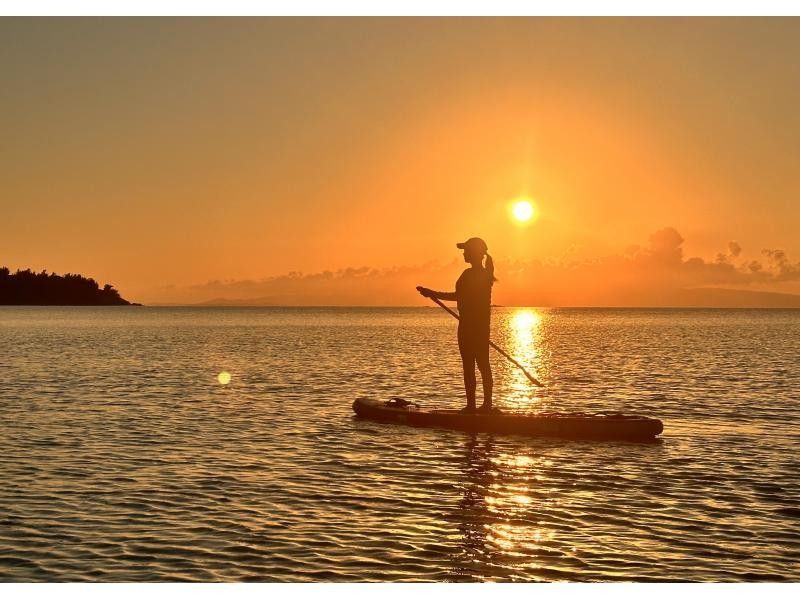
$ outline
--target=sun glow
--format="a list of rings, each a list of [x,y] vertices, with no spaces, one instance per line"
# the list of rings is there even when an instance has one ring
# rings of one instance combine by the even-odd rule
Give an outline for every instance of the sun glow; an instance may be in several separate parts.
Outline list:
[[[217,377],[218,382],[223,385],[227,385],[231,380],[231,374],[225,371],[224,371],[220,373],[219,373]]]
[[[513,218],[516,222],[524,224],[533,221],[536,216],[536,210],[534,204],[530,201],[526,199],[518,199],[511,204],[511,213]]]

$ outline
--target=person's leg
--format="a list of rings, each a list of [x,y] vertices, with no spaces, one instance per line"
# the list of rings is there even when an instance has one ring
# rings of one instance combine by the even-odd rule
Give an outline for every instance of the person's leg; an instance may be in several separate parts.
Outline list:
[[[476,386],[477,384],[475,370],[475,361],[473,355],[466,355],[462,354],[462,359],[464,383],[468,409],[475,409],[476,405]]]
[[[475,357],[468,344],[460,334],[459,339],[459,347],[462,361],[464,382],[467,405],[467,409],[475,409],[476,405],[476,386],[475,363]]]
[[[489,358],[488,351],[484,352],[482,350],[476,358],[477,366],[481,374],[483,390],[483,403],[480,408],[490,409],[492,408],[493,378]]]

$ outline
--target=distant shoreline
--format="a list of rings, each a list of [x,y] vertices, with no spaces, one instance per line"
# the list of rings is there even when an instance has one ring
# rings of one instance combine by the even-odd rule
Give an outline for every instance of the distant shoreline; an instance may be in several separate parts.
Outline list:
[[[626,304],[555,306],[547,306],[548,308],[603,309],[794,309],[800,309],[800,294],[706,287],[665,290],[657,294],[641,295],[632,295]],[[212,307],[366,307],[369,305],[342,305],[329,296],[335,303],[306,304],[298,293],[290,296],[277,296],[255,297],[247,299],[233,299],[221,297],[190,304],[164,303],[151,305],[186,305]],[[375,307],[413,307],[421,305],[395,304]],[[503,304],[492,307],[531,307],[531,305]],[[435,309],[439,309],[433,304],[425,306]]]

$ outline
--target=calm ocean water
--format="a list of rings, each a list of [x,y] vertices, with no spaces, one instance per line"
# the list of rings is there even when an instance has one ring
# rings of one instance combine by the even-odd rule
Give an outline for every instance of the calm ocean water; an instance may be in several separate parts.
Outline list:
[[[500,309],[493,312],[493,338],[547,384],[538,390],[499,356],[493,355],[497,404],[508,410],[616,410],[661,418],[666,426],[662,441],[654,444],[579,442],[408,428],[354,420],[350,406],[355,397],[403,397],[428,406],[459,406],[464,402],[453,320],[439,309],[57,308],[0,308],[0,581],[242,581],[466,581],[637,580],[800,581],[800,311]],[[233,376],[227,386],[216,381],[222,370]]]

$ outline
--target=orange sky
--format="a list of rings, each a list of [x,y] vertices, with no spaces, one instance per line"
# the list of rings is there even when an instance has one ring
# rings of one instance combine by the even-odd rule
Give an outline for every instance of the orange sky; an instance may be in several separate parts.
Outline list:
[[[452,244],[472,235],[483,236],[499,263],[590,263],[627,255],[632,244],[647,248],[652,233],[672,226],[682,239],[681,255],[711,262],[735,239],[743,250],[731,259],[743,271],[753,259],[770,268],[762,249],[783,249],[792,265],[800,256],[800,176],[800,21],[794,19],[11,19],[0,19],[0,121],[1,265],[85,274],[116,285],[126,298],[148,302],[205,300],[211,297],[187,289],[216,280],[260,280],[294,271],[310,273],[364,266],[377,269],[447,264],[459,256]],[[718,284],[799,293],[798,281],[774,262],[772,278],[691,279],[694,285]],[[560,276],[531,282],[563,303],[599,297],[604,276],[595,273],[580,292]],[[533,199],[542,215],[532,226],[520,227],[508,219],[507,202],[523,194]]]

